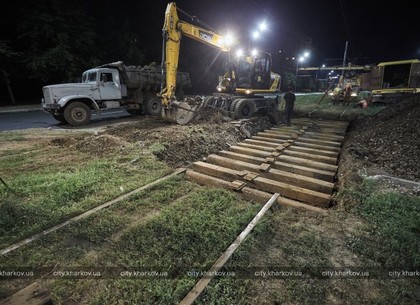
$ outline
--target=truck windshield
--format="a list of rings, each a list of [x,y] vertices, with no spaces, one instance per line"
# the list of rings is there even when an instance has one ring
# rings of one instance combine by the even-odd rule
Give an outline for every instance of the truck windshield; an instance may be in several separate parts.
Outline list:
[[[86,72],[82,74],[82,83],[88,82],[92,82],[96,81],[96,77],[97,73],[95,72]]]

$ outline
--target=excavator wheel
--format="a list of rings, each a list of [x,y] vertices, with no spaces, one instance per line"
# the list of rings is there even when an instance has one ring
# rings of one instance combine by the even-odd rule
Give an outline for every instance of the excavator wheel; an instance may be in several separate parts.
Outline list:
[[[212,96],[208,96],[204,99],[203,103],[203,107],[210,107],[214,106],[215,98]]]
[[[236,104],[234,108],[234,118],[237,119],[248,118],[252,117],[255,111],[255,106],[253,101],[248,99],[240,99]]]
[[[231,104],[229,108],[229,111],[233,113],[234,113],[236,104],[241,100],[243,99],[234,99]]]

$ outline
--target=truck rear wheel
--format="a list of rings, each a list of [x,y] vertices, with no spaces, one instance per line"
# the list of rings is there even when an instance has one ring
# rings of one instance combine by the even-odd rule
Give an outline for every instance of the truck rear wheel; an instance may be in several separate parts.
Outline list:
[[[160,115],[162,112],[162,104],[160,98],[156,97],[152,97],[145,102],[144,108],[145,114],[156,116]]]
[[[64,118],[70,125],[75,126],[79,126],[88,124],[90,120],[91,116],[91,109],[85,104],[81,102],[73,102],[66,106],[66,107],[64,111]]]

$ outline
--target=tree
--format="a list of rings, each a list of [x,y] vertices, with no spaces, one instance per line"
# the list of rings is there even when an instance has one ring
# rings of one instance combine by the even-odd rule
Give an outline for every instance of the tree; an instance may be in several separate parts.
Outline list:
[[[7,41],[1,40],[0,41],[0,70],[1,76],[0,74],[0,79],[2,79],[6,85],[11,103],[16,104],[15,98],[13,92],[10,81],[9,75],[6,71],[8,63],[9,65],[11,61],[11,60],[19,56],[21,54],[18,52],[16,52],[12,50]]]
[[[80,72],[101,62],[96,55],[94,23],[88,16],[80,1],[41,0],[36,2],[24,20],[20,30],[20,41],[27,47],[24,51],[24,60],[32,75],[29,77],[39,79],[45,82],[57,82],[73,80],[80,76]]]

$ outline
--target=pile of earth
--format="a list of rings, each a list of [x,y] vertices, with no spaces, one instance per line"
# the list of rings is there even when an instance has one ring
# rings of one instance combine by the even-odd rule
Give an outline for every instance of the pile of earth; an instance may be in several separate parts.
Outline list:
[[[92,156],[100,157],[106,155],[112,154],[118,152],[124,151],[126,147],[126,143],[119,138],[108,134],[103,135],[82,137],[57,138],[50,141],[50,143],[53,145],[59,146],[66,149],[75,150],[88,154]]]
[[[413,98],[389,105],[381,112],[374,116],[357,120],[353,122],[345,146],[344,161],[353,163],[353,172],[362,169],[366,169],[368,175],[379,174],[389,175],[420,182],[420,95]]]
[[[158,158],[164,161],[173,167],[186,166],[193,162],[201,159],[212,153],[215,153],[257,133],[271,126],[269,120],[265,117],[256,117],[248,120],[234,121],[218,114],[207,117],[203,117],[187,125],[178,125],[174,123],[168,123],[158,118],[149,117],[134,123],[122,126],[109,128],[106,133],[134,144],[138,147],[150,147]]]

